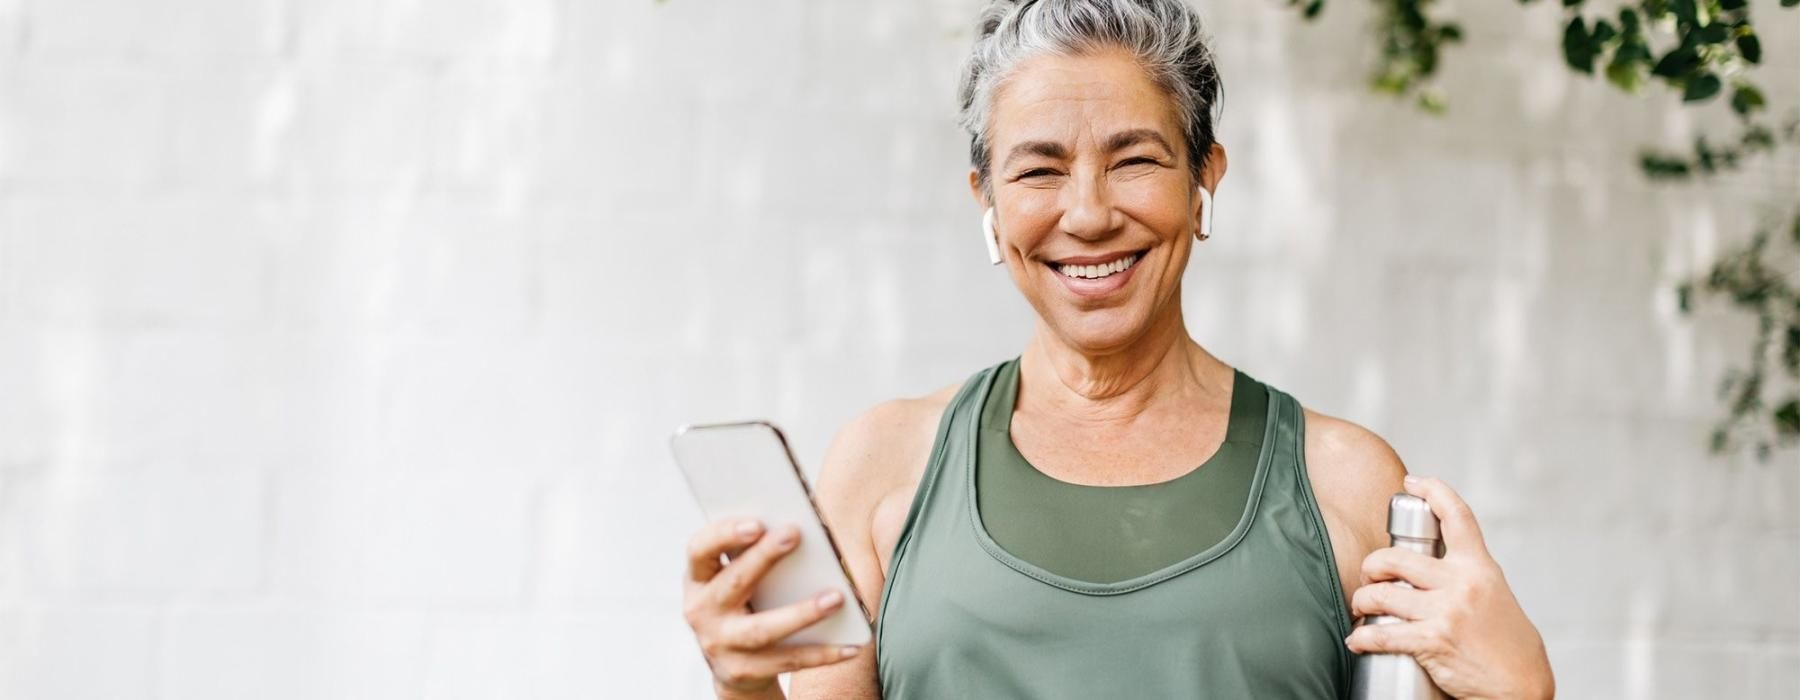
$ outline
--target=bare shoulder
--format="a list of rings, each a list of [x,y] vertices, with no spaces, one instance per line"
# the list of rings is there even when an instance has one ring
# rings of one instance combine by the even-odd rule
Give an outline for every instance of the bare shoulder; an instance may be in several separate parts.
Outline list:
[[[1386,528],[1386,508],[1388,499],[1401,489],[1406,469],[1401,459],[1387,441],[1369,429],[1350,421],[1305,409],[1305,462],[1310,483],[1330,535],[1346,589],[1351,591],[1358,583],[1361,561],[1370,551],[1387,545]]]
[[[959,388],[959,383],[922,396],[893,399],[877,404],[846,423],[835,436],[827,450],[819,478],[821,491],[832,490],[851,500],[869,495],[869,487],[904,480],[910,467],[923,467],[921,450],[929,450],[941,413]]]

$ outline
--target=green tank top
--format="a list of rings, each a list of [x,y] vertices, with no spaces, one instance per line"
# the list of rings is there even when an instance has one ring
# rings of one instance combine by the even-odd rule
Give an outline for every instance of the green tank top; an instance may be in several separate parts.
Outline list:
[[[977,372],[962,387],[940,417],[934,445],[890,561],[876,625],[878,675],[884,699],[1173,697],[1340,698],[1347,695],[1350,654],[1341,641],[1351,630],[1330,545],[1305,473],[1301,409],[1291,396],[1244,377],[1234,381],[1234,397],[1246,383],[1265,392],[1264,426],[1248,487],[1232,528],[1222,539],[1182,535],[1179,547],[1154,546],[1155,556],[1100,555],[1119,563],[1110,572],[1134,571],[1185,547],[1184,558],[1127,578],[1101,580],[1066,575],[1081,567],[1060,563],[1056,571],[1003,546],[984,525],[978,488],[982,416],[996,382],[1014,359]],[[1221,462],[1211,461],[1200,470],[1149,490],[1197,477]]]
[[[1061,576],[1090,581],[1118,581],[1162,569],[1223,540],[1241,519],[1261,451],[1268,400],[1266,390],[1246,374],[1235,371],[1225,438],[1217,451],[1198,467],[1162,483],[1125,486],[1092,486],[1061,481],[1038,470],[1019,452],[1009,433],[1017,395],[1019,363],[1016,358],[1000,365],[982,411],[977,449],[976,490],[983,525],[1000,548]]]

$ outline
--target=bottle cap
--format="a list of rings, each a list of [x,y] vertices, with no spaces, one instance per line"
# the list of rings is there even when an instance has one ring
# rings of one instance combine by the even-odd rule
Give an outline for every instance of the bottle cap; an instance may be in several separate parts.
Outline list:
[[[1426,540],[1441,540],[1439,522],[1424,499],[1405,493],[1397,493],[1390,499],[1388,529],[1392,536]]]

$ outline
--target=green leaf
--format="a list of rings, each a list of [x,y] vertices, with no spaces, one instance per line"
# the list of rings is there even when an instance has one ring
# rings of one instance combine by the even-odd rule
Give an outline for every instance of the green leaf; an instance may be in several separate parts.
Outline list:
[[[1723,23],[1715,23],[1698,28],[1691,33],[1695,42],[1707,45],[1713,45],[1722,44],[1730,38],[1729,28]]]
[[[1785,8],[1789,8],[1797,6],[1800,6],[1800,0],[1781,0],[1780,3],[1781,7]]]
[[[1696,24],[1697,14],[1696,0],[1670,0],[1669,7],[1681,24],[1692,25]]]
[[[1311,0],[1304,8],[1302,12],[1304,18],[1310,20],[1316,18],[1322,11],[1324,4],[1324,0]]]
[[[1582,4],[1583,0],[1562,0],[1562,4],[1565,8],[1572,7],[1576,7]]]
[[[1775,410],[1772,415],[1777,433],[1784,438],[1789,438],[1800,436],[1800,399],[1790,399]]]
[[[1612,60],[1616,63],[1644,64],[1646,67],[1650,64],[1653,57],[1648,48],[1640,36],[1628,35],[1615,51]]]
[[[1685,75],[1701,66],[1701,60],[1697,51],[1690,47],[1680,47],[1672,50],[1665,54],[1652,70],[1653,74],[1667,78],[1672,78]]]
[[[1593,71],[1595,52],[1582,16],[1576,16],[1568,23],[1562,42],[1565,60],[1572,69],[1592,75]]]
[[[1765,106],[1765,100],[1762,94],[1755,86],[1743,83],[1739,83],[1734,86],[1731,102],[1732,109],[1739,115],[1747,116],[1752,112]]]
[[[1722,87],[1722,82],[1718,76],[1710,72],[1705,72],[1687,81],[1683,96],[1683,102],[1694,102],[1706,100],[1718,94]]]
[[[1726,11],[1742,9],[1747,4],[1746,0],[1720,0],[1719,5],[1721,9]]]
[[[1640,167],[1648,178],[1659,180],[1671,180],[1686,179],[1692,175],[1692,167],[1683,159],[1662,154],[1646,152],[1640,155]]]
[[[1789,325],[1785,333],[1785,342],[1782,353],[1783,364],[1790,376],[1800,377],[1800,325]]]
[[[1610,22],[1604,19],[1596,20],[1593,30],[1592,37],[1592,41],[1597,44],[1606,42],[1620,35]]]
[[[1641,31],[1641,27],[1639,15],[1635,10],[1629,7],[1622,7],[1619,12],[1619,17],[1621,28],[1624,34],[1629,35],[1638,35]]]
[[[1442,41],[1448,43],[1459,43],[1463,38],[1463,32],[1459,24],[1453,23],[1445,23],[1439,27],[1438,34],[1438,38]]]
[[[1627,61],[1621,62],[1616,53],[1614,60],[1608,63],[1605,74],[1608,81],[1627,93],[1634,94],[1640,90],[1644,80],[1643,72],[1638,69],[1638,64]]]
[[[1736,45],[1740,53],[1747,62],[1754,64],[1760,63],[1762,51],[1758,37],[1754,34],[1746,34],[1736,39]]]
[[[1676,289],[1676,298],[1679,311],[1684,315],[1692,312],[1692,298],[1693,286],[1691,282],[1684,281]]]
[[[1632,67],[1641,66],[1647,68],[1651,67],[1651,47],[1645,47],[1643,41],[1633,40],[1628,40],[1619,44],[1613,55],[1613,63],[1626,63]]]
[[[1775,145],[1775,135],[1769,128],[1761,124],[1753,124],[1746,128],[1740,139],[1740,143],[1745,150],[1756,152],[1772,150]]]

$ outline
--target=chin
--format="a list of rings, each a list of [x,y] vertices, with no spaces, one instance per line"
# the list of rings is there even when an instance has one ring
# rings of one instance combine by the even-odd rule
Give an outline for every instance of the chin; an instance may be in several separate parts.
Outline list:
[[[1085,353],[1105,354],[1125,348],[1143,336],[1147,329],[1148,316],[1130,308],[1116,308],[1084,310],[1066,308],[1059,311],[1050,325],[1070,346]]]

